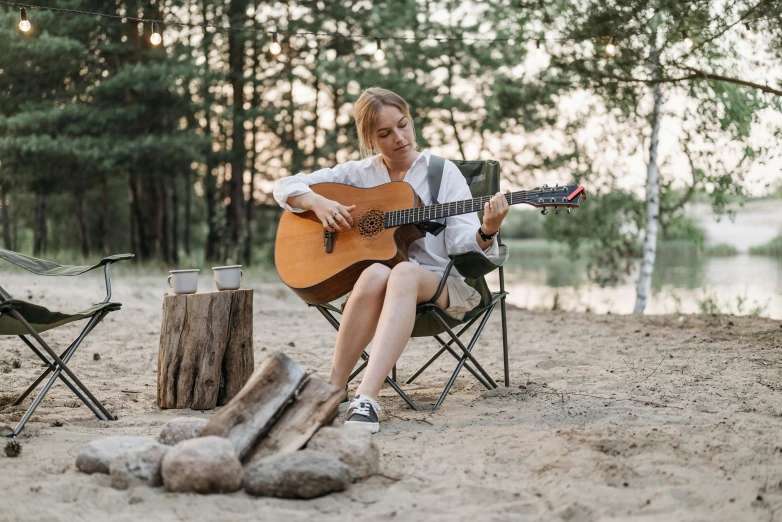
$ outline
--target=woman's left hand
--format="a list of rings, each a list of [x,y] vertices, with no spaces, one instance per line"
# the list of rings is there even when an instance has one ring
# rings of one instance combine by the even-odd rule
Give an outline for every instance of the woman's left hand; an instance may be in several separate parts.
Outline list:
[[[500,229],[502,222],[508,213],[509,209],[509,203],[503,193],[498,192],[485,204],[484,209],[483,223],[482,228],[485,234],[489,235],[493,235]],[[504,194],[509,194],[510,190],[506,189]]]

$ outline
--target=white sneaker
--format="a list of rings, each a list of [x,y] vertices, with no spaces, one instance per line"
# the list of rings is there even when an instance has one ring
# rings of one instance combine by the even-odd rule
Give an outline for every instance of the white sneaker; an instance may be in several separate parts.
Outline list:
[[[345,426],[357,427],[368,430],[372,433],[378,433],[380,424],[378,415],[380,408],[376,401],[370,397],[365,395],[359,395],[351,401],[347,410]]]

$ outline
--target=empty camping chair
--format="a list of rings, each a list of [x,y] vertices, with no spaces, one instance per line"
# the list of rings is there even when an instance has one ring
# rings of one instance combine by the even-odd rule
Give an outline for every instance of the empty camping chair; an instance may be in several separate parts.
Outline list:
[[[17,426],[9,436],[17,437],[43,398],[58,378],[101,420],[115,420],[111,413],[102,405],[76,376],[67,364],[82,341],[108,313],[120,309],[121,303],[109,302],[111,297],[110,264],[117,261],[133,258],[134,254],[123,254],[106,257],[97,264],[90,266],[69,266],[38,259],[18,253],[0,249],[0,258],[38,275],[51,276],[76,276],[103,266],[106,285],[106,295],[103,301],[77,313],[70,314],[51,311],[42,306],[13,298],[0,286],[0,335],[16,335],[46,364],[47,368],[16,400],[12,405],[19,405],[50,373],[52,374]],[[89,320],[77,337],[59,356],[41,337],[41,333],[71,322],[85,319]]]

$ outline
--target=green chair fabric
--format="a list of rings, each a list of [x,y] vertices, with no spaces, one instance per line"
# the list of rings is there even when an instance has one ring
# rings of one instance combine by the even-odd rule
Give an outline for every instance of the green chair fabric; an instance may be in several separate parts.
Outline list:
[[[28,302],[12,299],[0,303],[0,335],[26,335],[30,333],[24,326],[8,312],[13,309],[18,311],[37,333],[41,333],[71,322],[90,318],[103,311],[107,312],[118,311],[122,304],[109,302],[96,304],[80,312],[69,314],[51,311],[44,307]]]

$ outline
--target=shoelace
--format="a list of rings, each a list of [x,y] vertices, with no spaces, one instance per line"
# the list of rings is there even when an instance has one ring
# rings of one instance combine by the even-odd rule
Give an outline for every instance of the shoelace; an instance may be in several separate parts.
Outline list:
[[[367,401],[362,401],[354,408],[352,414],[356,414],[361,415],[366,417],[370,417],[371,409],[371,404]]]

